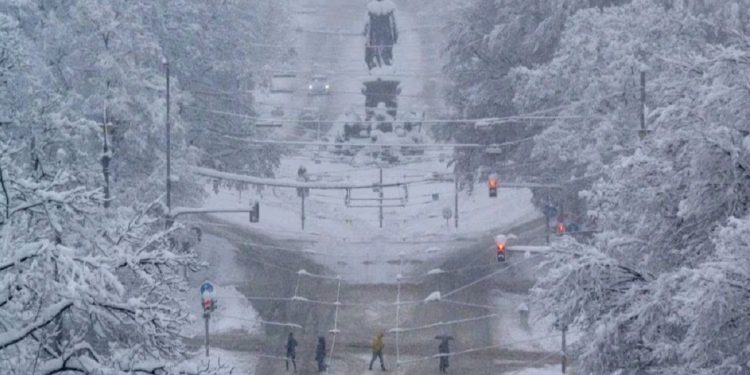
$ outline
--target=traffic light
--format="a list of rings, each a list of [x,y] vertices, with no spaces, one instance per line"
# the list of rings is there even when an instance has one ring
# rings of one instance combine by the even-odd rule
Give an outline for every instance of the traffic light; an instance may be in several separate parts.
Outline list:
[[[506,243],[504,242],[496,241],[497,259],[498,262],[505,262],[506,260]]]
[[[494,198],[498,197],[497,196],[498,182],[498,178],[496,174],[492,174],[491,176],[490,174],[488,181],[489,193],[489,197]]]
[[[566,232],[566,227],[564,223],[560,222],[556,224],[556,234],[559,236],[563,236]]]
[[[251,223],[255,223],[259,222],[260,211],[259,206],[259,201],[258,203],[257,201],[253,204],[252,209],[249,213],[249,220]]]

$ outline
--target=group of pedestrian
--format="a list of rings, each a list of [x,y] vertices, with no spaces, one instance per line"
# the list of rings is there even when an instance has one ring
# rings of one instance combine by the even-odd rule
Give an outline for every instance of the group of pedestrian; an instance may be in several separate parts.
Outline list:
[[[372,371],[374,362],[379,359],[382,372],[387,370],[384,363],[383,352],[385,347],[384,336],[384,331],[379,331],[371,343],[372,355],[368,370]],[[452,336],[436,336],[435,339],[441,340],[438,346],[439,358],[439,371],[445,373],[449,365],[449,358],[450,350],[449,341],[454,339]],[[292,362],[294,374],[297,372],[296,357],[296,350],[298,343],[291,331],[288,336],[286,347],[286,370],[289,371],[289,363]],[[317,363],[319,372],[327,372],[327,366],[325,362],[326,356],[326,344],[325,337],[319,335],[315,355],[315,359]]]
[[[286,370],[289,371],[290,360],[293,366],[293,372],[297,373],[296,356],[296,350],[298,343],[291,331],[288,336],[286,347]],[[325,337],[319,335],[315,355],[315,359],[317,363],[319,372],[324,372],[327,370],[327,366],[325,362],[326,356],[326,344]]]

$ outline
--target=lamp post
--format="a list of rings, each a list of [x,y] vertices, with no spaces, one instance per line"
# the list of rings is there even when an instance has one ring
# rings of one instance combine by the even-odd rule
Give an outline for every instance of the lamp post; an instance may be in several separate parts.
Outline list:
[[[171,133],[170,110],[170,76],[169,63],[167,59],[163,57],[162,62],[165,68],[166,80],[166,115],[165,119],[166,137],[166,205],[168,214],[171,214]]]

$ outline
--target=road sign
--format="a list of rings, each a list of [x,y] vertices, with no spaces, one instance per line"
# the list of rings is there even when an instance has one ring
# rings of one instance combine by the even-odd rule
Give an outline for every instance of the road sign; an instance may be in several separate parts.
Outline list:
[[[200,294],[202,295],[206,293],[213,294],[214,290],[214,287],[212,283],[208,281],[204,281],[200,288]]]
[[[575,223],[570,223],[569,225],[568,223],[567,230],[568,232],[573,233],[578,232],[580,229],[579,225]]]
[[[543,209],[543,213],[549,218],[553,218],[557,216],[557,210],[554,206],[546,205]]]
[[[445,207],[442,211],[442,215],[444,219],[448,220],[453,217],[451,216],[453,215],[452,211],[449,207]]]

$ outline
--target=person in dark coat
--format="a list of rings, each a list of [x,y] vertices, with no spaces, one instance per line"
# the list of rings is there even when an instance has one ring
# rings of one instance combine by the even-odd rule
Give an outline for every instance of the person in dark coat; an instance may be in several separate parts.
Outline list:
[[[291,331],[288,336],[286,347],[286,370],[289,371],[289,364],[290,358],[293,365],[294,373],[298,372],[297,371],[296,362],[296,348],[298,343],[294,336]]]
[[[440,340],[440,345],[439,343],[438,349],[440,356],[439,368],[440,372],[447,372],[447,368],[449,367],[449,356],[450,352],[449,341],[454,339],[450,336],[435,336],[436,339]]]
[[[327,367],[325,363],[326,351],[326,342],[324,337],[320,336],[318,339],[318,343],[316,349],[316,354],[315,359],[318,364],[318,372],[325,372]]]

